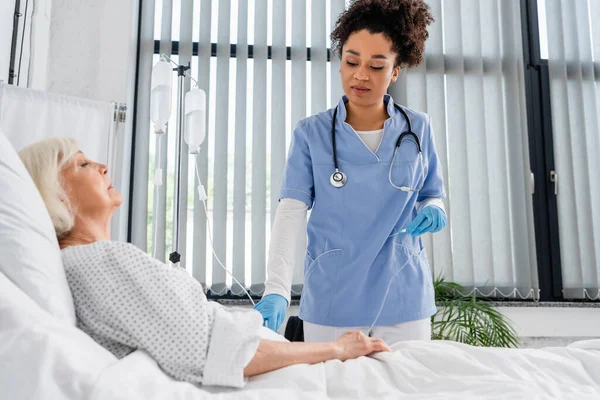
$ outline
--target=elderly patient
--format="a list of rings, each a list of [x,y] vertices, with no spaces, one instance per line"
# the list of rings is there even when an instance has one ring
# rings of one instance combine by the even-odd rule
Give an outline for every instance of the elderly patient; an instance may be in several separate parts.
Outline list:
[[[288,343],[259,339],[262,317],[254,310],[234,311],[208,301],[200,284],[183,270],[169,266],[151,257],[131,244],[110,241],[110,218],[122,201],[121,195],[111,184],[106,166],[90,160],[80,151],[76,140],[65,138],[44,140],[21,151],[20,156],[41,194],[52,219],[61,249],[65,271],[74,300],[78,327],[120,359],[138,348],[149,353],[166,373],[176,379],[197,384],[243,387],[244,378],[300,363],[316,363],[332,359],[346,360],[390,349],[382,340],[370,338],[359,332],[351,332],[331,343]]]

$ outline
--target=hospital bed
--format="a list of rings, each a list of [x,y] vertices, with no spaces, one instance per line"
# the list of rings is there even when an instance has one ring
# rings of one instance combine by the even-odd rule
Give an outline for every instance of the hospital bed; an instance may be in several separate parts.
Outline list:
[[[119,360],[69,323],[53,316],[39,306],[2,273],[0,279],[0,397],[7,399],[157,399],[402,399],[600,399],[600,340],[577,343],[566,348],[550,348],[541,350],[477,348],[450,342],[408,342],[393,346],[394,352],[342,362],[332,361],[315,365],[296,365],[249,379],[244,389],[238,390],[213,387],[198,387],[169,378],[144,351],[139,350]]]
[[[60,253],[49,217],[38,193],[7,137],[0,134],[0,399],[150,399],[402,399],[600,399],[600,339],[575,343],[565,348],[527,349],[478,348],[451,342],[409,342],[393,345],[395,351],[343,362],[331,361],[314,365],[297,365],[251,378],[242,390],[214,387],[199,387],[170,379],[142,349],[119,360],[76,327],[72,301],[62,266]],[[265,329],[262,333],[265,338],[284,339]]]

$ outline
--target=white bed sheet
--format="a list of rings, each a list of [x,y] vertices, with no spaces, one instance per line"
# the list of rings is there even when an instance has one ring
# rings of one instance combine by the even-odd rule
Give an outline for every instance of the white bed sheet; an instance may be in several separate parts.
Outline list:
[[[98,378],[113,365],[119,363],[118,359],[71,323],[53,316],[43,309],[0,272],[0,400],[22,400],[45,399],[57,400],[86,399],[89,394],[93,392]]]
[[[593,340],[563,348],[531,349],[501,349],[479,348],[451,342],[408,342],[394,345],[395,352],[344,362],[332,361],[316,365],[297,365],[250,379],[243,390],[216,388],[199,388],[189,384],[174,381],[163,374],[152,359],[142,351],[137,351],[105,370],[98,381],[91,399],[319,399],[323,398],[342,399],[580,399],[600,399],[600,340]]]
[[[54,317],[42,309],[0,272],[0,397],[13,400],[46,398],[56,400],[183,399],[403,399],[600,399],[600,339],[579,342],[566,348],[526,349],[500,349],[478,348],[451,342],[408,342],[395,345],[393,352],[344,362],[332,361],[315,365],[297,365],[249,379],[245,389],[239,390],[211,387],[199,387],[169,379],[146,353],[138,350],[120,361],[75,327]],[[265,328],[262,332],[264,338],[283,339]]]

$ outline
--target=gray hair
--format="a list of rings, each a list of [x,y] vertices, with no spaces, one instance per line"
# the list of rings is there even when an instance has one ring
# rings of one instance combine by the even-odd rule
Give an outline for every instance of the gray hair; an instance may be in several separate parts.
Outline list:
[[[38,142],[27,147],[19,152],[20,157],[39,191],[54,225],[57,237],[59,240],[65,237],[74,227],[74,213],[66,192],[61,183],[61,171],[68,166],[73,158],[79,152],[79,145],[76,139],[69,138],[50,138]]]

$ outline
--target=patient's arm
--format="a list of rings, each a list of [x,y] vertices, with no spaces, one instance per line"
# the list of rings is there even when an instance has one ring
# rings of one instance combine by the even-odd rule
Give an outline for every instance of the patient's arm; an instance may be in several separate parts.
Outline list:
[[[324,343],[305,343],[293,342],[289,343],[261,340],[254,356],[244,370],[244,376],[252,376],[297,364],[313,364],[334,359],[338,359],[343,361],[378,352],[391,350],[381,339],[375,339],[368,337],[360,332],[356,331],[347,333],[334,342]]]

